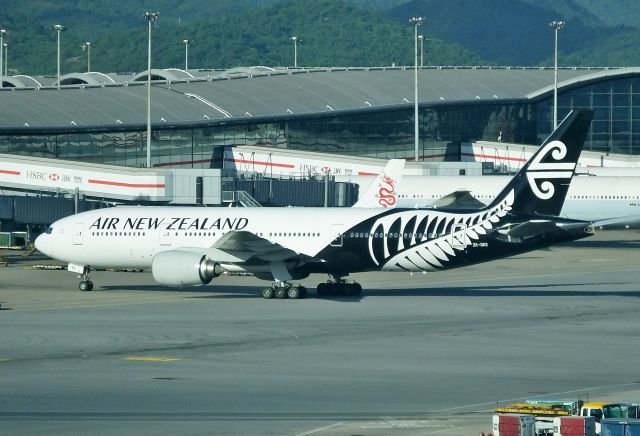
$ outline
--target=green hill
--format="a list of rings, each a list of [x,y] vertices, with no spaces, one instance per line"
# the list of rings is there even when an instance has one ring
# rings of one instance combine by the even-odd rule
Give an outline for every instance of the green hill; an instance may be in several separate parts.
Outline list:
[[[184,58],[183,38],[193,42],[190,48],[190,66],[198,68],[226,68],[251,65],[288,66],[293,65],[293,45],[289,37],[296,34],[302,41],[299,46],[298,65],[303,66],[338,66],[407,65],[413,63],[413,35],[410,27],[390,21],[379,11],[371,9],[360,9],[341,0],[318,0],[313,2],[291,0],[277,3],[269,2],[260,7],[251,7],[240,15],[238,10],[228,14],[214,14],[212,9],[203,9],[193,21],[168,19],[161,9],[160,18],[153,31],[153,65],[162,68],[183,66]],[[109,33],[102,29],[95,38],[88,35],[88,30],[79,31],[80,26],[69,24],[69,30],[63,34],[62,52],[63,72],[82,71],[85,67],[85,58],[79,47],[85,39],[94,42],[96,46],[92,51],[92,69],[100,71],[140,71],[146,69],[147,24],[140,18],[124,30],[121,23],[116,22]],[[40,40],[37,45],[16,45],[15,58],[10,63],[12,70],[34,74],[54,74],[56,49],[54,33],[39,23],[33,23],[38,17],[29,20],[37,31],[26,35],[30,41]],[[482,63],[481,59],[469,51],[452,44],[434,40],[430,45],[430,63],[462,65]]]
[[[543,63],[552,58],[553,48],[553,32],[547,25],[557,17],[557,12],[524,1],[506,0],[448,0],[445,4],[440,0],[413,0],[389,10],[388,15],[400,22],[413,15],[420,15],[426,17],[424,32],[442,40],[453,42],[474,52],[490,62],[506,65],[532,66]],[[605,28],[591,27],[576,19],[568,24],[561,34],[560,50],[564,52],[573,52],[581,49],[587,44],[593,44],[604,36],[609,34]]]

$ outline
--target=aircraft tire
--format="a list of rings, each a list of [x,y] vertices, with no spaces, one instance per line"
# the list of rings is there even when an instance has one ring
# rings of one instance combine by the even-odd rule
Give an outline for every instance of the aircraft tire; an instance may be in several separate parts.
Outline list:
[[[362,287],[359,283],[355,283],[351,286],[353,286],[353,295],[356,296],[361,296],[363,295],[363,291]]]
[[[317,297],[323,298],[323,297],[327,296],[329,289],[329,285],[326,283],[319,283],[316,290],[317,294]]]
[[[272,299],[274,296],[274,291],[272,287],[266,287],[262,290],[261,294],[264,299]]]
[[[80,291],[84,292],[88,292],[92,291],[93,287],[93,283],[91,281],[87,280],[84,280],[79,283],[79,287]]]
[[[287,297],[287,290],[282,286],[278,286],[275,291],[275,298],[278,299],[283,299]]]
[[[352,292],[352,285],[348,283],[336,283],[336,294],[338,295],[345,296],[349,296],[353,295]]]
[[[299,287],[295,286],[291,286],[287,291],[287,297],[290,299],[297,299],[301,298],[301,290]]]

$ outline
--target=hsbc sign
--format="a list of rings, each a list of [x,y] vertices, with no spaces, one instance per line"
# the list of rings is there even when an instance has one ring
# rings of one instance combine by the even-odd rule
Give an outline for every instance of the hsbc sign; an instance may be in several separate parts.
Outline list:
[[[25,171],[25,178],[32,180],[37,180],[47,182],[54,182],[52,183],[69,181],[70,177],[66,175],[61,175],[57,172],[53,172],[33,170],[29,170]]]
[[[145,198],[151,201],[165,201],[171,197],[171,173],[163,170],[133,171],[111,171],[98,168],[70,168],[61,162],[59,166],[53,160],[51,167],[43,166],[39,161],[37,164],[25,159],[11,157],[5,162],[0,162],[0,186],[15,187],[32,191],[71,192],[80,192],[86,195],[104,198],[136,199]]]
[[[40,171],[27,171],[25,172],[26,178],[36,180],[46,180],[50,177],[48,172]]]

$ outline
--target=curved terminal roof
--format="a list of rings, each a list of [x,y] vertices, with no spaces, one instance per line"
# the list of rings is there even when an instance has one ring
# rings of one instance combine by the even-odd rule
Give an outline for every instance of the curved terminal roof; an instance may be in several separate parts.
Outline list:
[[[74,73],[68,74],[61,76],[60,81],[60,85],[92,85],[113,84],[118,83],[108,75],[98,72],[88,72],[86,73]],[[54,83],[54,85],[57,84],[57,79]]]
[[[195,77],[187,71],[180,69],[171,69],[151,69],[151,80],[175,81],[180,80],[189,79]],[[140,81],[146,81],[148,74],[148,69],[135,75],[131,80],[135,82]]]
[[[22,88],[30,86],[26,84],[25,83],[25,82],[18,77],[8,76],[2,76],[2,87],[9,87]]]
[[[392,109],[413,106],[413,68],[373,68],[276,71],[263,67],[238,71],[242,75],[237,77],[234,71],[226,75],[203,71],[200,76],[181,70],[152,70],[152,76],[163,74],[164,80],[154,80],[152,92],[152,123],[156,128],[199,123],[215,124],[246,120],[250,118],[290,118],[342,111]],[[128,76],[132,81],[118,84],[103,83],[64,87],[60,90],[44,87],[38,90],[21,88],[0,90],[0,106],[4,108],[0,121],[0,132],[84,130],[140,128],[146,125],[146,82],[135,82],[146,75],[146,71],[134,76]],[[543,97],[553,91],[553,70],[528,68],[444,68],[419,69],[419,98],[422,105],[460,102],[533,99]],[[595,81],[640,74],[640,68],[618,69],[560,69],[559,74],[559,87],[570,87]]]

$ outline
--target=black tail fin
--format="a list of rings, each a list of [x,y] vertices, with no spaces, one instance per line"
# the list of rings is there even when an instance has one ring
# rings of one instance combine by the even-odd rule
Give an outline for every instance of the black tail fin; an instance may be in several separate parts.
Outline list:
[[[574,110],[567,116],[557,128],[544,142],[540,148],[514,177],[489,207],[493,207],[505,200],[508,196],[513,196],[511,211],[517,214],[529,214],[558,216],[561,210],[592,120],[593,112],[585,110],[578,111]]]

